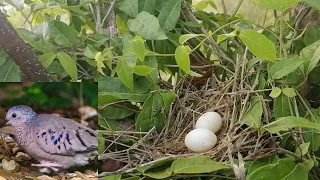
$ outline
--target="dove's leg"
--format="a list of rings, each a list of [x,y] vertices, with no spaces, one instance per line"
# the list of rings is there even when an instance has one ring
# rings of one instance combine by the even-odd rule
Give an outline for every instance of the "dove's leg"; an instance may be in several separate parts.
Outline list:
[[[52,168],[59,167],[63,167],[63,166],[58,164],[45,162],[46,163],[35,164],[31,164],[32,166],[39,167],[47,167]]]

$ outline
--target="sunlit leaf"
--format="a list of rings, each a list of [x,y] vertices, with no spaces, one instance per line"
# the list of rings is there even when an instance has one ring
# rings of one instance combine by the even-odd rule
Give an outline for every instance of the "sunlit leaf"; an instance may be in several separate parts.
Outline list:
[[[292,88],[284,88],[282,91],[285,95],[289,97],[293,97],[297,95],[294,89]]]
[[[215,3],[213,2],[215,1],[209,0],[202,0],[198,2],[195,7],[197,11],[205,10],[209,7],[211,6],[212,8],[217,9],[217,7]]]
[[[136,36],[136,38],[135,36],[132,42],[132,44],[134,51],[136,54],[138,58],[141,62],[143,62],[145,58],[145,46],[144,41],[140,36]]]
[[[149,74],[156,69],[154,68],[149,67],[147,66],[139,65],[134,67],[133,66],[134,73],[141,76],[145,76]]]
[[[272,9],[279,10],[284,10],[291,7],[300,2],[304,0],[252,0],[260,4],[265,7]]]
[[[273,98],[277,98],[281,93],[281,89],[277,87],[273,88],[270,94],[268,95]]]
[[[72,81],[76,81],[78,79],[78,75],[77,66],[75,60],[69,56],[69,55],[64,52],[58,52],[57,55],[58,58],[60,63],[65,70],[70,76]]]
[[[178,46],[175,51],[175,57],[177,64],[179,67],[180,68],[185,72],[189,72],[190,70],[190,60],[189,53],[186,47],[187,46]]]
[[[310,142],[305,142],[307,143],[303,143],[298,146],[295,153],[300,156],[302,156],[306,154],[307,154],[308,151],[310,146]]]
[[[42,64],[45,68],[48,68],[56,57],[56,54],[54,52],[50,52],[39,56],[39,59]]]
[[[95,56],[95,60],[97,63],[97,69],[101,74],[105,76],[105,74],[102,68],[105,68],[106,67],[103,62],[103,58],[101,52],[98,52]]]
[[[128,87],[129,89],[133,91],[134,87],[133,80],[133,68],[128,65],[126,61],[122,58],[120,58],[118,62],[116,70],[117,72],[117,74],[122,83]]]
[[[180,35],[179,42],[182,46],[186,41],[187,41],[192,38],[200,36],[204,36],[204,34],[185,34],[181,36]]]
[[[265,36],[259,33],[254,30],[243,30],[242,32],[241,30],[239,37],[241,40],[256,57],[261,59],[266,60],[274,61],[277,59],[276,54],[276,50],[275,46],[272,42],[271,40],[270,40]]]

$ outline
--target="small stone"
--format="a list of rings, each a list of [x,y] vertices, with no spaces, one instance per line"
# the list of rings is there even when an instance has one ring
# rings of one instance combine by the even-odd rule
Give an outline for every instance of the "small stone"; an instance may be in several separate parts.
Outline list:
[[[18,152],[16,156],[14,157],[16,157],[18,161],[27,161],[31,160],[31,157],[27,154],[22,152]]]
[[[12,152],[13,154],[17,154],[17,152],[21,149],[17,146],[16,146],[12,148]]]
[[[7,171],[13,171],[17,169],[18,168],[18,164],[13,160],[9,160],[3,159],[2,162],[2,168]]]
[[[71,178],[71,180],[82,180],[82,178],[78,177],[75,177]]]
[[[8,143],[14,142],[14,140],[10,135],[6,134],[0,134],[0,135],[4,141],[6,141]]]
[[[38,176],[37,179],[42,180],[54,180],[54,179],[46,175],[41,175],[43,176]]]
[[[81,115],[81,119],[83,120],[87,120],[92,117],[95,116],[97,116],[98,115],[97,110],[89,106],[83,106],[85,107],[80,107],[78,111],[79,111]]]

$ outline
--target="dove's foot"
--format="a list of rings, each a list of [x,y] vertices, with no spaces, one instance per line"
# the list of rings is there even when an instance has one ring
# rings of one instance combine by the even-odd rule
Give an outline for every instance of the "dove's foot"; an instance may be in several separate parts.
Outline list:
[[[58,164],[45,162],[46,163],[35,164],[31,164],[31,165],[36,167],[40,167],[40,170],[38,170],[42,173],[43,173],[49,174],[53,172],[57,172],[61,169],[58,169],[64,167]]]

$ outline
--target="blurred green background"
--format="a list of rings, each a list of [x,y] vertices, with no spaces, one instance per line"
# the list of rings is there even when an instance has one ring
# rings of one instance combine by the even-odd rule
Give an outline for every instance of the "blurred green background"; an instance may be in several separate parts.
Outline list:
[[[58,109],[74,107],[86,106],[90,106],[97,109],[97,82],[83,82],[79,83],[61,82],[54,83],[50,83],[0,83],[0,106],[5,107],[12,107],[10,106],[21,104],[30,106],[36,109]]]

